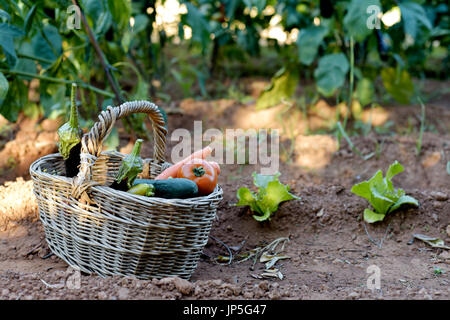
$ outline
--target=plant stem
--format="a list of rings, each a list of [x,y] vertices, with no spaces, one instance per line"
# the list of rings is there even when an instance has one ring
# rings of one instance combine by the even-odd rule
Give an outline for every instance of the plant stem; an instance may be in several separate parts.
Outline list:
[[[77,0],[72,0],[73,4],[80,8],[80,13],[82,21],[89,38],[90,42],[94,48],[97,55],[104,70],[106,74],[107,79],[114,93],[117,103],[122,104],[125,100],[122,95],[119,88],[118,83],[113,74],[110,72],[111,66],[106,62],[105,57],[90,27],[82,10],[80,5],[79,5]],[[132,124],[129,118],[126,117],[121,120],[130,127],[131,138],[132,142],[136,140],[136,136],[134,132]]]
[[[19,58],[23,58],[33,60],[40,62],[46,63],[48,64],[52,64],[54,61],[39,57],[37,57],[30,55],[22,53],[18,53],[17,55]]]
[[[80,13],[82,21],[90,41],[95,50],[97,55],[104,70],[106,74],[107,79],[110,84],[113,91],[115,95],[116,101],[120,104],[124,102],[124,100],[121,94],[116,80],[114,76],[110,71],[110,66],[106,61],[103,53],[90,27],[89,26],[85,16],[81,9],[80,5],[79,5],[77,0],[72,0],[73,4],[80,8]]]
[[[34,78],[45,81],[60,83],[65,84],[72,84],[73,82],[77,83],[80,87],[87,89],[110,98],[114,97],[114,94],[110,92],[100,89],[88,84],[83,82],[80,80],[74,81],[63,79],[56,78],[38,74],[25,72],[21,71],[12,70],[0,69],[0,72],[7,74],[11,74],[20,76],[24,76]]]
[[[419,137],[416,146],[416,155],[418,156],[420,155],[422,143],[423,135],[425,127],[425,106],[421,98],[419,97],[418,96],[418,100],[421,106],[421,122],[420,126]]]
[[[354,152],[364,160],[367,160],[374,156],[376,154],[373,152],[366,155],[363,155],[361,151],[353,144],[350,138],[345,131],[340,122],[339,120],[337,123],[338,133],[342,136],[343,136],[352,150]]]
[[[350,36],[350,71],[349,86],[348,107],[348,111],[345,116],[343,126],[345,130],[346,126],[348,118],[351,114],[352,101],[354,82],[354,41],[353,36]]]

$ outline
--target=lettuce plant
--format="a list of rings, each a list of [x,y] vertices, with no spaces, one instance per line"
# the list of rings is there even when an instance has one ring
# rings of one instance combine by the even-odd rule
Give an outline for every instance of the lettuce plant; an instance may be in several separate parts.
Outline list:
[[[250,191],[248,188],[242,187],[237,191],[238,204],[237,202],[236,206],[250,206],[251,211],[255,213],[253,216],[256,221],[264,221],[269,219],[272,213],[276,212],[280,203],[288,200],[295,199],[299,200],[300,198],[294,195],[289,192],[290,187],[287,185],[283,185],[277,178],[282,174],[278,172],[274,175],[262,175],[255,172],[253,173],[254,181],[254,185],[259,188],[257,193]]]
[[[366,208],[364,211],[364,220],[369,223],[371,223],[383,220],[386,215],[396,210],[402,205],[406,204],[418,206],[419,204],[415,198],[405,195],[405,191],[402,189],[394,189],[391,179],[395,175],[404,171],[404,167],[396,161],[388,168],[388,169],[384,178],[381,170],[377,171],[375,175],[370,180],[357,184],[352,187],[351,192],[368,200],[373,208],[373,210]]]

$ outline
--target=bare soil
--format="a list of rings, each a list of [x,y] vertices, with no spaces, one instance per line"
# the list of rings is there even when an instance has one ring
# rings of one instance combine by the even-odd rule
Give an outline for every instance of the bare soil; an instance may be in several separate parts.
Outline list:
[[[417,130],[408,135],[401,134],[391,135],[372,133],[367,136],[352,137],[352,141],[363,154],[373,152],[378,145],[381,151],[366,161],[355,154],[344,140],[338,151],[335,137],[326,135],[305,135],[300,130],[292,139],[286,131],[282,131],[284,150],[294,150],[283,155],[284,161],[280,163],[281,181],[291,186],[291,191],[302,199],[283,203],[268,223],[256,222],[247,208],[233,206],[236,201],[236,192],[239,187],[253,187],[251,174],[261,168],[251,165],[223,165],[219,182],[224,190],[224,196],[211,231],[211,237],[196,270],[189,281],[176,278],[141,280],[125,277],[102,278],[95,275],[81,274],[81,289],[70,289],[66,284],[72,274],[68,265],[49,251],[38,215],[27,166],[38,157],[55,151],[55,124],[22,124],[3,137],[3,145],[0,149],[1,160],[0,191],[0,299],[450,299],[450,250],[432,247],[418,240],[412,240],[417,233],[440,238],[450,245],[450,178],[445,167],[450,160],[449,107],[447,97],[427,107],[427,122],[436,126],[434,132],[425,132],[420,156],[416,155]],[[419,200],[420,208],[404,208],[386,217],[385,221],[371,225],[364,223],[361,212],[369,205],[365,200],[350,193],[351,185],[369,178],[379,169],[385,170],[394,160],[398,160],[406,170],[394,178],[394,185]],[[181,127],[193,130],[193,120],[203,120],[203,129],[241,127],[242,121],[234,116],[239,108],[242,116],[268,121],[268,114],[251,114],[250,107],[228,100],[198,102],[187,100],[180,102],[178,112],[169,116],[169,132]],[[288,237],[284,252],[289,258],[276,263],[284,278],[261,278],[265,266],[257,260],[254,266],[252,260],[238,263],[237,256],[231,264],[215,262],[218,256],[228,256],[228,251],[218,240],[230,247],[241,246],[240,253],[265,245],[280,237]],[[417,128],[420,123],[416,116],[419,106],[397,107],[387,108],[389,119],[398,123],[410,116],[412,120],[402,126]],[[381,290],[370,291],[367,287],[367,268],[372,265],[379,267],[381,274]],[[149,143],[143,148],[143,156],[148,157],[152,155],[153,146]],[[266,126],[278,126],[283,130],[283,122],[272,120]],[[127,150],[127,136],[122,135],[121,150]],[[169,141],[167,155],[176,143]],[[214,105],[216,112],[204,112]],[[16,159],[14,163],[6,161],[4,157]]]

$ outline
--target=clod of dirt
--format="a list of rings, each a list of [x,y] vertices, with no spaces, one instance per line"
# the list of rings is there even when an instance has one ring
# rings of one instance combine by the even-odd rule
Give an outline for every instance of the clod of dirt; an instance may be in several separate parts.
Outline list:
[[[124,300],[128,299],[129,295],[129,289],[122,287],[118,290],[118,296],[120,300]]]
[[[349,293],[348,297],[354,299],[360,298],[358,297],[360,296],[359,293],[352,291],[354,292]]]
[[[432,197],[436,200],[439,201],[444,201],[448,200],[448,195],[445,193],[437,191],[433,191],[435,192],[431,192],[430,195]]]
[[[445,250],[437,257],[445,261],[450,264],[450,252],[446,250]]]
[[[184,295],[189,295],[193,291],[193,287],[192,283],[184,279],[178,278],[180,277],[175,277],[173,282],[174,282],[176,288]]]

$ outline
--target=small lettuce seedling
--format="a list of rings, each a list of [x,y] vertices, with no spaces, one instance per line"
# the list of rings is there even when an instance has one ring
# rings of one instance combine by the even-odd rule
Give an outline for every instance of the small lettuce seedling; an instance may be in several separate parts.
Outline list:
[[[404,167],[396,161],[388,168],[385,179],[380,169],[370,180],[357,184],[352,187],[351,192],[368,200],[374,210],[366,209],[364,211],[364,220],[369,223],[371,223],[383,220],[386,215],[398,209],[401,205],[408,204],[418,206],[418,201],[413,197],[405,195],[405,191],[402,189],[394,189],[391,179],[395,175],[404,171]]]
[[[251,211],[257,213],[253,215],[254,219],[261,222],[269,219],[272,213],[276,212],[280,203],[288,200],[295,199],[299,200],[300,198],[294,195],[289,192],[290,187],[287,185],[283,185],[277,178],[282,174],[278,172],[274,175],[262,175],[255,172],[251,175],[254,177],[254,185],[258,187],[258,193],[252,192],[248,188],[242,187],[237,191],[237,197],[239,201],[235,206],[250,206]]]

